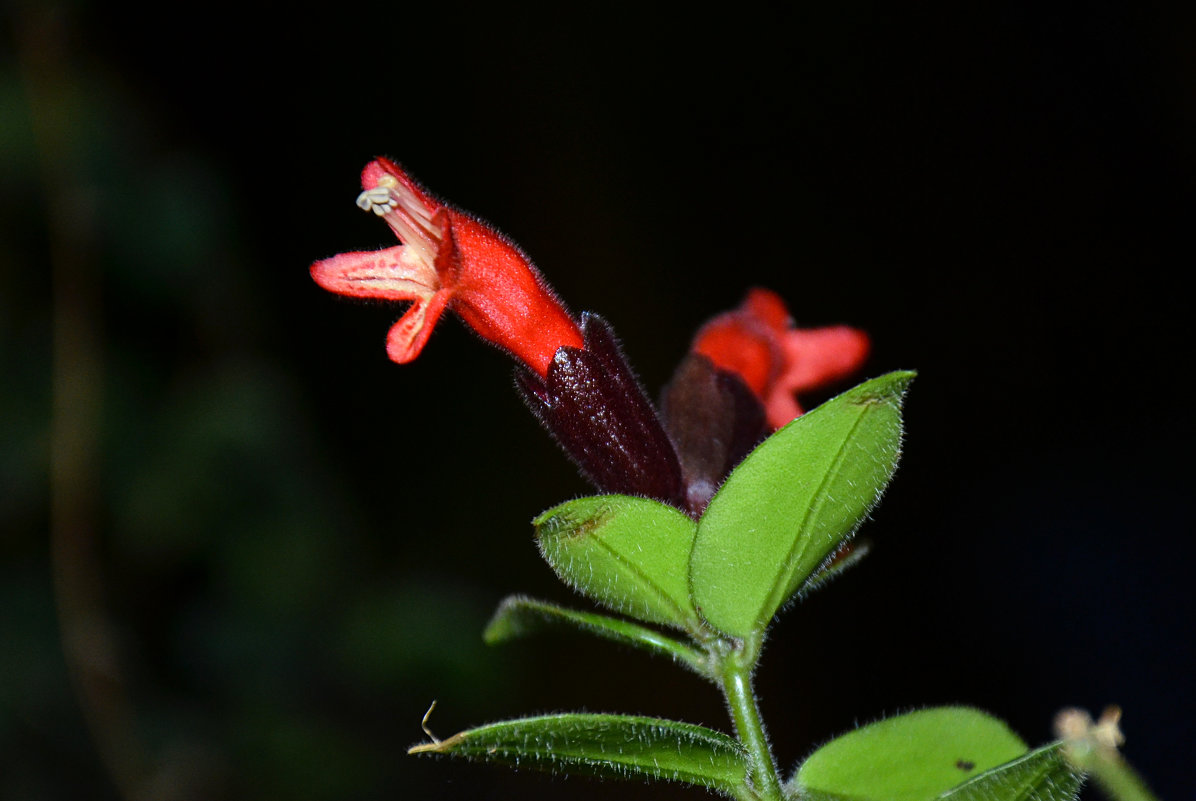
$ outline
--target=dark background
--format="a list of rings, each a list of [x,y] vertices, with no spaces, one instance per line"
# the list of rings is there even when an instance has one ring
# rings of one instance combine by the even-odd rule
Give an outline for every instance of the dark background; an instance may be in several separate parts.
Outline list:
[[[0,796],[17,799],[100,798],[147,798],[695,798],[684,788],[605,784],[404,756],[432,699],[438,735],[501,717],[568,709],[656,714],[727,728],[715,691],[671,666],[578,637],[549,637],[487,650],[479,635],[498,600],[514,591],[580,605],[537,557],[527,520],[546,507],[588,490],[512,393],[509,362],[448,320],[414,365],[389,364],[382,343],[398,309],[337,300],[309,282],[309,262],[346,250],[393,245],[385,225],[353,208],[360,166],[379,153],[395,157],[436,192],[488,218],[523,245],[573,310],[599,311],[614,324],[645,383],[655,394],[703,320],[736,304],[751,284],[779,290],[802,325],[848,322],[871,332],[875,346],[866,374],[916,367],[902,469],[864,532],[876,549],[861,567],[786,615],[774,629],[758,679],[764,714],[785,770],[820,742],[856,723],[925,704],[972,703],[1003,717],[1030,742],[1045,742],[1059,707],[1123,705],[1127,754],[1166,799],[1196,798],[1192,562],[1189,308],[1196,114],[1193,11],[1116,2],[1075,5],[838,2],[783,9],[743,3],[708,13],[573,4],[555,11],[363,2],[260,12],[250,4],[130,5],[80,2],[5,6],[0,54]],[[72,689],[62,640],[89,684],[84,705]]]

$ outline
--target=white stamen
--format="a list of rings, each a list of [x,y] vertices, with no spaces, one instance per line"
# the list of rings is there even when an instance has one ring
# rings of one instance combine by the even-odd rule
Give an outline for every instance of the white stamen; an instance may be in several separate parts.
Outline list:
[[[427,225],[432,220],[432,215],[421,200],[409,189],[396,183],[392,188],[394,196],[404,207],[413,218]]]
[[[379,216],[383,216],[395,208],[397,203],[389,188],[384,186],[378,186],[371,189],[366,190],[359,194],[356,201],[357,206],[366,211],[372,211]]]
[[[423,199],[393,176],[387,174],[379,177],[375,186],[360,193],[356,202],[361,209],[374,212],[377,216],[384,217],[404,246],[404,256],[426,266],[434,265],[440,243],[444,236],[443,227],[433,223],[434,215]]]

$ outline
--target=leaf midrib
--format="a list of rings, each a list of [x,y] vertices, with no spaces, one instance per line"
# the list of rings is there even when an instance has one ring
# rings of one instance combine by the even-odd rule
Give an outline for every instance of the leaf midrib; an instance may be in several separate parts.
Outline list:
[[[843,438],[830,467],[824,474],[817,488],[811,497],[815,500],[808,507],[788,552],[786,561],[781,562],[780,569],[774,576],[773,590],[768,594],[756,617],[754,629],[759,630],[771,620],[774,613],[784,601],[788,589],[792,575],[796,572],[795,557],[799,558],[804,551],[806,531],[814,515],[824,506],[826,498],[824,491],[831,479],[837,476],[843,464],[847,448],[859,426],[873,406],[869,404],[860,406],[860,412],[850,429]],[[768,607],[769,611],[765,615],[764,608]],[[779,581],[784,575],[785,581]]]
[[[683,621],[691,619],[693,615],[690,610],[683,609],[654,581],[645,574],[638,566],[610,544],[600,539],[596,539],[596,543],[600,548],[608,553],[643,585],[650,588],[678,613],[675,622],[679,626]]]
[[[626,754],[620,751],[616,755],[630,757],[621,761],[608,756],[596,757],[583,752],[584,745],[570,743],[574,750],[564,751],[548,746],[527,750],[514,746],[499,746],[497,750],[536,760],[551,762],[574,762],[611,768],[617,773],[631,773],[630,768],[638,768],[662,778],[733,792],[748,773],[749,765],[741,744],[719,732],[678,722],[666,721],[674,725],[662,725],[661,720],[616,716],[610,720],[589,719],[585,722],[660,728],[677,738],[673,741],[664,738],[650,742],[650,747],[661,747],[671,755],[681,744],[705,751],[704,755],[711,760],[711,767],[719,769],[718,775],[703,774],[683,767],[662,768],[656,757],[645,753]],[[494,746],[485,742],[487,735],[477,729],[452,735],[436,745],[443,747],[432,750],[448,754],[491,756],[495,753]],[[519,723],[540,722],[546,718],[531,718]],[[728,757],[732,764],[722,764],[720,757]]]

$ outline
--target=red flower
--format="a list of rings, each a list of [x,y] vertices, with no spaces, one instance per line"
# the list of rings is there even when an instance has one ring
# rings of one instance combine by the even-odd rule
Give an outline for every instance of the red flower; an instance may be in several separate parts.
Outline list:
[[[794,394],[811,390],[843,378],[860,367],[869,352],[869,340],[865,333],[847,326],[806,329],[796,329],[784,303],[775,292],[759,288],[751,290],[739,308],[715,317],[700,329],[691,350],[709,358],[717,367],[737,374],[764,404],[768,422],[774,429],[783,426],[802,413]]]
[[[561,346],[584,348],[582,332],[527,257],[502,234],[468,214],[436,200],[390,160],[379,158],[364,167],[358,205],[384,218],[402,245],[378,251],[346,253],[312,264],[311,275],[322,288],[347,296],[413,302],[410,308],[388,332],[387,353],[394,362],[407,363],[419,355],[445,308],[450,309],[484,339],[509,352],[541,376],[546,376],[554,355]]]

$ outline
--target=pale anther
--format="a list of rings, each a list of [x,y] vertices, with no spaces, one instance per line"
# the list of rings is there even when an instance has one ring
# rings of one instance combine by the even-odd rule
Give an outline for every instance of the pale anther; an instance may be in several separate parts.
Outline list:
[[[359,193],[356,203],[360,209],[371,211],[381,217],[396,207],[397,203],[391,193],[389,188],[382,186],[378,186]]]

